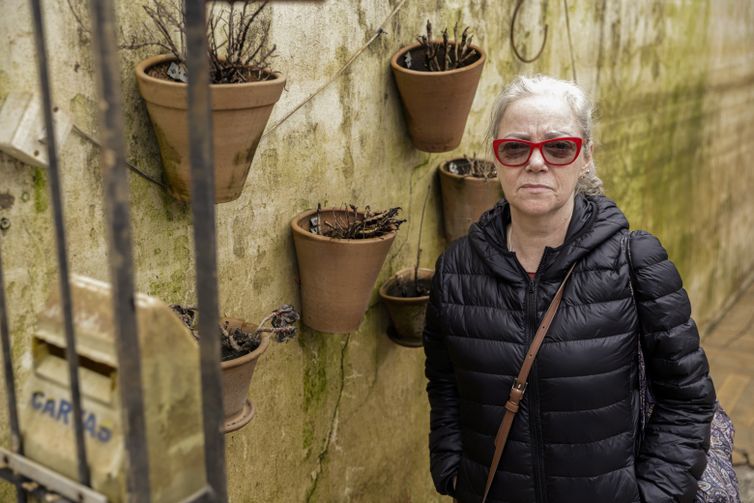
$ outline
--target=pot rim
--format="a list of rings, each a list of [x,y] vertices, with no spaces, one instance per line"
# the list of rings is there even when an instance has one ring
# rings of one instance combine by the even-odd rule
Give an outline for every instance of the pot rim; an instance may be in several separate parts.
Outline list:
[[[303,220],[308,218],[317,212],[317,209],[304,211],[298,214],[291,220],[290,225],[293,232],[301,236],[315,241],[337,243],[347,243],[355,245],[365,245],[383,241],[394,238],[398,231],[396,230],[379,237],[360,239],[345,239],[323,236],[312,233],[302,227],[299,223]],[[340,208],[329,207],[331,208],[321,208],[320,212],[338,212],[343,213],[347,211]]]
[[[253,351],[249,353],[233,359],[224,361],[221,362],[221,369],[224,370],[234,368],[240,366],[258,358],[266,351],[269,345],[270,338],[268,333],[263,333],[260,345]]]
[[[398,271],[385,281],[382,284],[379,289],[379,294],[383,301],[387,301],[397,303],[417,303],[429,301],[429,295],[413,297],[401,297],[390,295],[387,292],[389,288],[396,282],[399,277],[405,273],[411,272],[415,269],[412,266]],[[434,276],[435,270],[429,268],[419,267],[419,273],[420,279],[428,279],[426,277],[422,278],[422,273],[430,273],[429,280]]]
[[[486,52],[474,43],[469,46],[474,49],[480,54],[480,58],[472,64],[457,69],[433,72],[429,71],[422,71],[414,70],[403,67],[398,64],[398,58],[407,52],[415,49],[421,46],[420,42],[415,42],[410,45],[402,47],[395,52],[391,58],[390,65],[394,71],[400,71],[412,75],[424,75],[429,77],[453,75],[473,70],[473,69],[484,64],[486,60]]]
[[[187,83],[171,81],[150,76],[146,72],[147,69],[160,63],[177,60],[173,54],[161,54],[152,56],[142,60],[136,65],[135,70],[138,79],[148,82],[178,89],[184,89],[188,87]],[[275,71],[270,73],[276,77],[271,80],[229,84],[218,84],[210,83],[210,89],[227,88],[231,86],[236,87],[251,87],[276,86],[282,83],[285,84],[286,78],[281,72]]]
[[[454,179],[462,180],[468,183],[488,183],[494,181],[499,181],[497,176],[490,178],[481,178],[468,175],[460,175],[447,171],[447,165],[451,162],[464,159],[464,157],[457,157],[455,158],[449,159],[440,164],[437,169],[438,169],[441,175]],[[487,161],[488,159],[476,157],[473,158]]]

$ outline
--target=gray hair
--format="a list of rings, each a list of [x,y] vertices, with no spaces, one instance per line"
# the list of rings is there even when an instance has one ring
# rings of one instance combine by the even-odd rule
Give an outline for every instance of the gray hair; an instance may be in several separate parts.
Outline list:
[[[525,76],[521,75],[515,78],[511,83],[507,85],[497,98],[493,107],[487,135],[487,144],[491,154],[491,144],[493,139],[497,138],[499,125],[507,109],[513,102],[530,96],[541,95],[553,95],[563,98],[569,105],[581,129],[584,140],[583,150],[589,154],[589,149],[593,144],[592,128],[593,124],[593,105],[586,93],[575,83],[543,75]],[[596,173],[596,166],[592,158],[591,166],[584,176],[579,179],[576,186],[576,193],[587,195],[604,195],[603,183]]]

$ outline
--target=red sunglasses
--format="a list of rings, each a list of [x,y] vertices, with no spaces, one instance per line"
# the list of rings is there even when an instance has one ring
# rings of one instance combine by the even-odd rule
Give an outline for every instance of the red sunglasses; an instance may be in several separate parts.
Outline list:
[[[548,165],[557,166],[565,166],[574,162],[580,153],[582,147],[583,139],[576,137],[561,137],[546,140],[541,142],[534,142],[518,139],[499,139],[493,140],[493,151],[498,161],[503,165],[509,167],[519,167],[527,164],[535,148],[539,150],[544,160]]]

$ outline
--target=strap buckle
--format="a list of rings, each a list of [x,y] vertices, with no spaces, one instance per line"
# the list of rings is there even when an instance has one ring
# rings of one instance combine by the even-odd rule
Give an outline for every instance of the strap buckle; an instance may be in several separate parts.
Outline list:
[[[522,396],[527,388],[528,382],[526,382],[520,383],[517,378],[514,378],[512,389],[515,389],[521,392]]]

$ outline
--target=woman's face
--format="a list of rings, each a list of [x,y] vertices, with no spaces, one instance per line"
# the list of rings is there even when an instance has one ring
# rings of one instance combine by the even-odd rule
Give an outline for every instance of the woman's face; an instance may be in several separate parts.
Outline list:
[[[539,149],[533,149],[527,163],[519,167],[507,167],[496,160],[498,177],[506,198],[513,208],[524,214],[535,216],[542,216],[555,213],[573,198],[577,181],[591,161],[591,146],[581,151],[573,163],[563,166],[552,166],[545,161]],[[534,95],[516,101],[509,105],[499,124],[497,138],[511,138],[537,142],[560,137],[583,137],[574,115],[565,99],[550,95]]]

